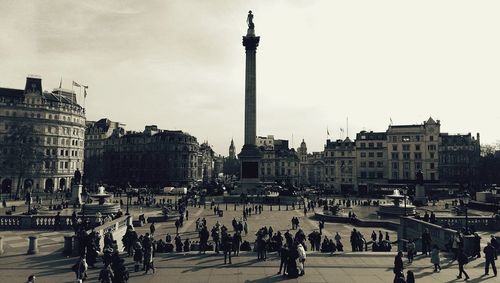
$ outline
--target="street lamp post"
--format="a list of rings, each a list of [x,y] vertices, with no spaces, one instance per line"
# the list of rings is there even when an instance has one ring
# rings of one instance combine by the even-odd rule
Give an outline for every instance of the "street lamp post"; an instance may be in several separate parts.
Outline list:
[[[494,215],[498,214],[497,202],[496,195],[498,191],[497,190],[495,186],[491,191],[492,193],[493,202],[494,206]]]
[[[466,234],[469,234],[468,217],[468,205],[470,201],[470,195],[467,193],[463,195],[462,201],[464,206],[465,212],[465,230]]]
[[[129,204],[131,197],[130,198],[130,194],[127,190],[126,195],[127,199],[127,203],[125,204],[127,204],[126,209],[126,215],[129,215]]]
[[[408,188],[406,185],[402,190],[404,197],[404,215],[406,218],[407,214],[407,198]],[[407,239],[407,229],[406,220],[404,220],[403,223],[403,238],[406,239]]]

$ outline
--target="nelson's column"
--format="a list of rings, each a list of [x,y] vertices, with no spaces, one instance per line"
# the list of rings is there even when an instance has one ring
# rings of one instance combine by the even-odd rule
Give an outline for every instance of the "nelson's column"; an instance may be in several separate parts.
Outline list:
[[[259,43],[260,37],[255,36],[255,27],[253,21],[253,15],[250,10],[247,19],[248,28],[246,36],[243,36],[243,45],[246,51],[245,93],[245,119],[244,144],[240,154],[238,155],[241,164],[240,179],[240,193],[255,194],[260,186],[259,169],[259,165],[262,154],[256,145],[256,50]]]

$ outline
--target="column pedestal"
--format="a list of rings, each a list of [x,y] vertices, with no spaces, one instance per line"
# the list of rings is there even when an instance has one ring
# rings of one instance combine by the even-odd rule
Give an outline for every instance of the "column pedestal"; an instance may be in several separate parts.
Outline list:
[[[418,184],[415,187],[415,201],[421,204],[422,205],[427,205],[427,198],[425,194],[425,189],[424,185]]]
[[[82,200],[81,193],[82,195],[83,186],[78,184],[74,184],[76,185],[72,185],[72,194],[71,203],[74,204],[80,205],[82,204]]]
[[[27,254],[31,255],[32,254],[37,254],[38,252],[38,240],[37,236],[30,236],[29,239],[29,247],[27,253]]]

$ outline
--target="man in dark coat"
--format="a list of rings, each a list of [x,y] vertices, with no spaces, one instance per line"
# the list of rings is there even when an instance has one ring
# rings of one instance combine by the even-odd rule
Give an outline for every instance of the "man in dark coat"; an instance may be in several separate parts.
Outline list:
[[[231,258],[232,246],[233,245],[232,240],[231,234],[223,233],[222,240],[222,247],[224,254],[224,264],[226,264],[228,258],[229,264],[232,264]]]
[[[422,234],[422,253],[423,255],[427,255],[430,252],[431,240],[432,242],[430,234],[427,228],[426,228]]]
[[[495,263],[497,256],[496,252],[494,248],[491,244],[492,243],[488,243],[486,247],[483,250],[483,251],[485,255],[485,275],[489,275],[489,266],[491,265],[495,278],[497,275],[497,269]]]
[[[399,276],[398,275],[403,273],[404,266],[402,256],[403,258],[403,254],[400,250],[397,255],[395,257],[394,262],[394,266],[393,271],[395,274],[395,276]]]
[[[465,280],[467,280],[470,278],[464,269],[465,264],[469,263],[468,262],[468,258],[464,253],[462,249],[459,249],[458,254],[458,260],[459,270],[459,274],[457,277],[457,279],[461,279],[462,277],[462,273],[466,276]]]
[[[280,268],[278,273],[276,274],[281,274],[281,273],[283,269],[283,276],[287,275],[286,274],[288,261],[289,251],[286,245],[284,245],[280,247]]]

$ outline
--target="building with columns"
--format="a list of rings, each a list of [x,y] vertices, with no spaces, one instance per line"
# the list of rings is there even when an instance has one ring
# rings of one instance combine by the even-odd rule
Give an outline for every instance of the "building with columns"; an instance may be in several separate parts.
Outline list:
[[[58,88],[48,91],[43,90],[41,77],[28,75],[24,89],[0,88],[0,184],[2,192],[6,193],[16,190],[17,188],[24,189],[30,188],[35,191],[50,191],[69,188],[76,169],[83,171],[84,163],[85,111],[78,103],[75,91]],[[22,138],[16,138],[12,136],[20,134]]]

